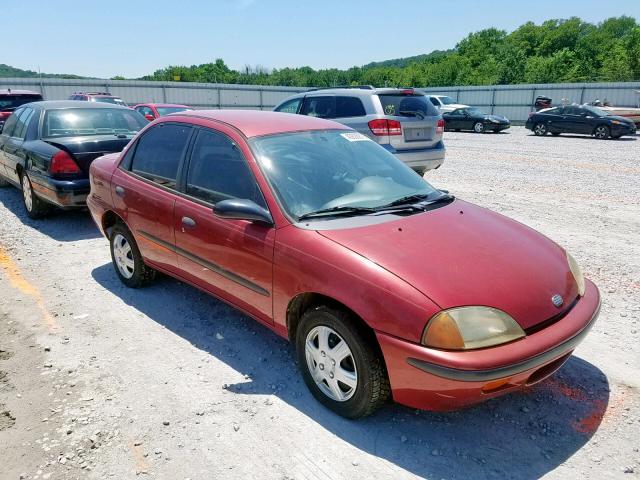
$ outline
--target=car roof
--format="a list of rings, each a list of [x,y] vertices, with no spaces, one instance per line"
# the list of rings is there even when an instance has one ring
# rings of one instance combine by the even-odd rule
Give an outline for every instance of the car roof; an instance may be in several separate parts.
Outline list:
[[[0,95],[35,95],[42,96],[41,93],[34,91],[27,90],[5,89],[0,89]]]
[[[60,100],[58,101],[43,101],[33,102],[28,105],[37,107],[43,109],[63,109],[67,108],[92,109],[90,108],[97,109],[112,108],[131,110],[127,107],[114,104],[101,103],[95,102],[88,102],[73,100]]]
[[[281,133],[301,131],[334,129],[351,130],[346,126],[333,121],[307,116],[278,112],[251,110],[194,110],[169,115],[161,118],[171,121],[172,119],[193,117],[225,123],[234,127],[248,137],[253,137]]]

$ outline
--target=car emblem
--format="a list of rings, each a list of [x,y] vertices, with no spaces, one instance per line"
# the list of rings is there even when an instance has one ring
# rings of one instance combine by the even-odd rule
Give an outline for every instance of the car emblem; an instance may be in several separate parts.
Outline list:
[[[556,307],[560,308],[563,304],[564,303],[563,298],[559,295],[557,294],[551,297],[552,304],[553,303]]]

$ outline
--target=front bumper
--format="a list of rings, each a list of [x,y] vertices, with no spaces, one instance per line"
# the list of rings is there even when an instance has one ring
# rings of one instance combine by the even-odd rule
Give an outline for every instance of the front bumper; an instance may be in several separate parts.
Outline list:
[[[597,287],[588,280],[585,294],[567,315],[552,325],[522,339],[502,346],[463,352],[435,350],[381,333],[376,332],[386,363],[394,401],[415,408],[439,411],[456,410],[540,382],[560,368],[585,337],[595,322],[600,309],[600,297]]]

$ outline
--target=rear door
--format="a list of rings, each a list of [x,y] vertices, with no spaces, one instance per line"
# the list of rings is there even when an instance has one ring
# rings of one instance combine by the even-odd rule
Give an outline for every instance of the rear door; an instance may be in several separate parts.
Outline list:
[[[174,208],[177,196],[178,174],[181,164],[184,160],[193,129],[190,125],[178,123],[161,123],[145,132],[132,147],[132,153],[127,156],[112,177],[111,193],[116,211],[122,216],[135,237],[143,257],[158,267],[171,271],[177,271],[177,259],[175,251],[174,220]]]
[[[377,95],[380,101],[382,111],[387,119],[400,122],[402,130],[400,135],[389,135],[389,142],[396,150],[401,151],[427,149],[436,146],[442,139],[442,132],[437,130],[437,126],[440,115],[438,111],[424,95],[399,91],[395,93],[381,93]]]
[[[13,113],[6,121],[2,132],[0,135],[0,174],[5,177],[15,181],[15,171],[11,172],[8,168],[10,161],[9,156],[13,150],[13,145],[12,136],[16,126],[19,116],[24,110],[24,108],[19,108],[13,112]]]
[[[5,160],[4,160],[6,176],[14,182],[18,183],[20,182],[17,165],[25,166],[26,162],[26,153],[23,147],[28,126],[35,113],[34,109],[27,107],[15,111],[14,116],[17,112],[17,121],[9,137],[2,147],[3,148]]]
[[[175,234],[179,268],[186,279],[222,298],[233,303],[266,322],[272,324],[272,276],[275,229],[247,221],[220,218],[213,213],[213,206],[220,200],[238,198],[249,199],[264,207],[268,208],[254,176],[237,143],[243,141],[230,130],[225,132],[203,128],[198,131],[188,163],[185,167],[184,189],[186,196],[177,199],[175,209]]]

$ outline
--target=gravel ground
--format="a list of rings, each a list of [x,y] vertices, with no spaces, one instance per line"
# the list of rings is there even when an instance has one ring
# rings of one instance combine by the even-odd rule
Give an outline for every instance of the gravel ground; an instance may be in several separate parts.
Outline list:
[[[640,338],[638,320],[640,316],[640,136],[607,142],[578,137],[536,138],[518,126],[505,134],[446,133],[448,156],[443,168],[426,175],[434,185],[532,226],[568,248],[603,292],[603,311],[594,329],[561,371],[539,386],[459,412],[439,415],[390,405],[374,416],[357,422],[340,419],[317,404],[305,388],[295,368],[293,351],[287,343],[238,312],[192,288],[166,277],[138,292],[121,286],[112,269],[106,241],[100,237],[86,212],[60,213],[40,222],[24,216],[20,193],[11,187],[0,192],[0,479],[140,478],[137,474],[162,479],[300,479],[521,478],[637,478],[640,474]]]

